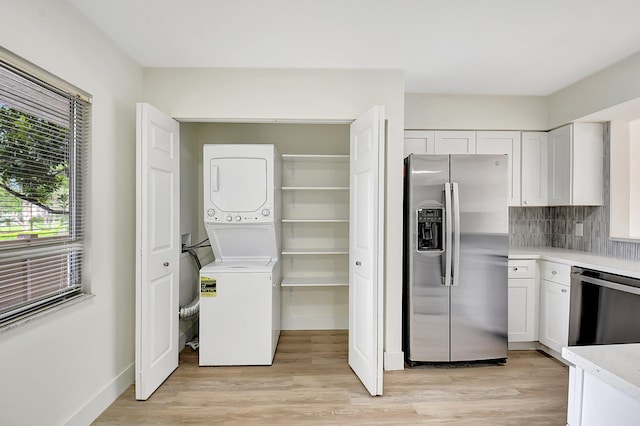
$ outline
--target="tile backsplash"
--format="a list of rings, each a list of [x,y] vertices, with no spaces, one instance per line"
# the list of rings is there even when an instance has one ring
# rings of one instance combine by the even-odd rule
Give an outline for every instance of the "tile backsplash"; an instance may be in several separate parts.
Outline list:
[[[605,124],[604,163],[604,206],[569,206],[547,207],[510,207],[509,211],[510,245],[514,247],[554,247],[578,250],[600,255],[640,261],[640,243],[610,240],[609,236],[609,126]],[[583,236],[576,236],[575,227],[576,223],[583,223]]]

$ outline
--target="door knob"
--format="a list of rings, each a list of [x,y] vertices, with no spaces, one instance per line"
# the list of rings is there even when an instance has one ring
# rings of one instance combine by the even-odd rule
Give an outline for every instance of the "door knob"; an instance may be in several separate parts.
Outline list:
[[[163,265],[164,267],[168,267],[169,266],[169,262],[164,262]]]

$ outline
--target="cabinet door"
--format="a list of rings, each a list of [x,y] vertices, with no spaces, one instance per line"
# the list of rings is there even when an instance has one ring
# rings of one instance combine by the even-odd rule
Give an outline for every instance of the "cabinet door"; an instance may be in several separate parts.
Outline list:
[[[548,202],[548,166],[549,162],[548,145],[548,136],[547,132],[522,132],[521,155],[521,206],[546,206]]]
[[[439,154],[443,155],[452,154],[472,154],[476,153],[476,131],[435,131],[434,148],[434,154]]]
[[[549,175],[548,198],[549,205],[571,205],[571,161],[572,139],[572,127],[568,125],[549,132]]]
[[[561,352],[563,346],[567,346],[568,342],[569,300],[569,286],[562,285],[544,279],[541,284],[540,334],[540,342],[557,352]]]
[[[426,130],[413,130],[411,131],[405,131],[404,142],[404,157],[405,157],[411,154],[434,154],[434,131]]]
[[[603,123],[573,123],[573,143],[574,149],[572,153],[572,205],[603,205]]]
[[[535,296],[535,278],[527,279],[509,279],[508,286],[508,342],[530,342],[535,340],[535,313],[536,309]]]
[[[508,154],[509,157],[508,162],[508,188],[509,192],[508,197],[508,206],[520,206],[521,202],[521,177],[520,168],[521,146],[521,134],[517,131],[478,131],[476,135],[476,154]]]

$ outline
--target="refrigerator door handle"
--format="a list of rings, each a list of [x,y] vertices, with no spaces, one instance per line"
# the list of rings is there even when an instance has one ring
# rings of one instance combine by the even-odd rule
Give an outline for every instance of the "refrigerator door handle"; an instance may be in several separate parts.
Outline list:
[[[453,255],[452,286],[459,285],[460,255],[460,203],[458,185],[458,183],[452,183],[453,203],[453,220],[454,224],[453,233],[453,247],[452,249]]]
[[[444,183],[445,209],[445,236],[444,249],[445,259],[443,283],[444,286],[451,286],[452,257],[451,249],[452,245],[452,234],[453,230],[452,225],[452,209],[451,188],[451,184],[447,182],[448,183]]]

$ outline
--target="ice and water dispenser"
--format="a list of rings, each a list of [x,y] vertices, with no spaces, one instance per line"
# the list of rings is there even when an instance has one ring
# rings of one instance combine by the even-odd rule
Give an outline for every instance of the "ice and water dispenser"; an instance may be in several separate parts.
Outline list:
[[[417,235],[416,248],[417,252],[440,252],[444,251],[443,238],[444,231],[443,224],[444,209],[441,207],[425,207],[416,209],[416,214],[417,218],[416,222],[417,226],[416,235]]]

